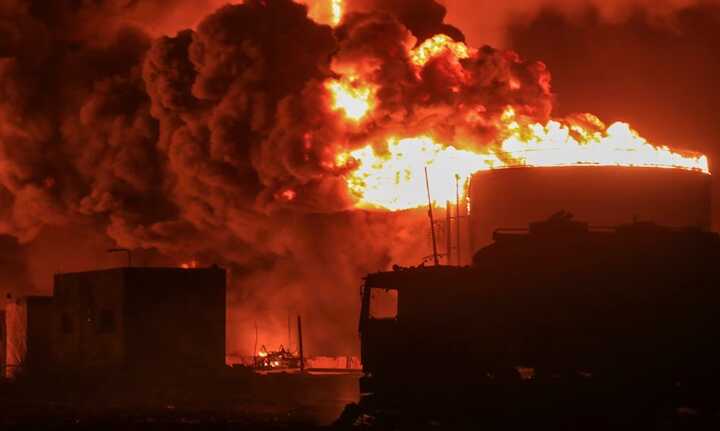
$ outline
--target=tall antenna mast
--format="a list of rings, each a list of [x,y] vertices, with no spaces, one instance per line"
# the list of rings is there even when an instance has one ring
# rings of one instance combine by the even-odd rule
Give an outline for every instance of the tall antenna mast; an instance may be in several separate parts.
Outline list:
[[[456,227],[456,254],[457,264],[459,267],[462,263],[461,256],[461,236],[460,213],[460,195],[459,191],[460,187],[460,176],[456,173],[456,213],[455,217]]]
[[[428,213],[430,221],[431,232],[433,251],[434,266],[439,266],[436,238],[435,231],[435,224],[434,222],[432,201],[430,193],[428,172],[427,165],[424,170],[425,173],[426,187],[428,199]]]

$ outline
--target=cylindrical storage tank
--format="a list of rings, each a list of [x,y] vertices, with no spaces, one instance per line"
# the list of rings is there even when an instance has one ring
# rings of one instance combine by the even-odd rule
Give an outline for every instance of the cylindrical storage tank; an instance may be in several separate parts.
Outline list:
[[[709,230],[711,225],[711,176],[699,171],[665,168],[586,166],[569,166],[565,167],[517,167],[478,172],[471,179],[469,189],[470,211],[470,243],[473,254],[479,248],[492,242],[492,233],[499,228],[527,228],[530,222],[544,220],[556,212],[564,210],[573,214],[575,220],[587,222],[592,226],[614,226],[640,221],[654,222],[660,225],[682,227],[691,226]]]

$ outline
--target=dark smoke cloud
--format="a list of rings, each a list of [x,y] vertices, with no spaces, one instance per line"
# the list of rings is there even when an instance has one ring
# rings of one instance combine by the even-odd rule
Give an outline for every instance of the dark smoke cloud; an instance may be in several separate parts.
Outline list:
[[[433,0],[347,1],[349,14],[336,30],[308,19],[306,8],[289,0],[249,0],[240,5],[224,5],[189,29],[158,36],[153,18],[170,11],[203,10],[214,2],[18,0],[0,6],[0,234],[10,242],[0,248],[18,257],[0,269],[18,267],[10,276],[27,293],[50,292],[51,273],[117,265],[119,257],[105,254],[107,247],[132,247],[140,265],[175,265],[191,259],[228,266],[231,276],[230,351],[248,352],[255,319],[273,343],[284,341],[286,311],[301,312],[316,322],[308,333],[309,352],[342,354],[356,349],[357,286],[366,272],[386,269],[393,263],[417,265],[429,248],[424,212],[387,213],[355,211],[343,175],[351,166],[337,167],[335,154],[370,143],[383,143],[389,135],[404,136],[430,132],[445,140],[486,146],[497,132],[495,122],[509,103],[517,107],[519,113],[539,120],[548,119],[552,106],[549,73],[541,62],[526,62],[512,52],[485,47],[471,58],[458,62],[449,55],[438,56],[418,71],[411,64],[406,51],[437,32],[462,40],[464,35],[444,22],[445,9]],[[376,88],[377,105],[369,120],[360,125],[349,123],[331,107],[325,81],[353,71]]]
[[[445,34],[459,41],[464,41],[465,37],[459,29],[445,22],[447,11],[443,5],[434,0],[346,0],[344,4],[347,12],[382,12],[396,17],[420,42],[437,34]]]
[[[500,47],[511,47],[508,37],[508,27],[515,21],[526,22],[531,20],[544,8],[551,7],[564,17],[574,19],[580,18],[587,8],[594,8],[604,22],[617,23],[627,19],[635,10],[642,9],[653,19],[663,19],[683,8],[704,4],[720,4],[719,0],[505,0],[501,1],[487,0],[442,0],[448,11],[448,21],[461,28],[466,35],[469,43],[477,46],[485,44]]]
[[[563,115],[574,112],[591,112],[609,120],[622,120],[630,123],[654,143],[706,153],[711,161],[711,170],[716,170],[720,159],[720,124],[717,120],[716,109],[720,94],[717,78],[720,74],[720,7],[715,1],[677,9],[660,17],[651,10],[637,8],[620,20],[608,21],[597,9],[588,9],[581,15],[569,17],[562,11],[548,8],[530,21],[517,21],[510,30],[510,40],[513,48],[529,58],[542,59],[553,73],[553,87],[558,95],[556,114]],[[719,188],[716,181],[714,190],[715,226],[720,226]]]

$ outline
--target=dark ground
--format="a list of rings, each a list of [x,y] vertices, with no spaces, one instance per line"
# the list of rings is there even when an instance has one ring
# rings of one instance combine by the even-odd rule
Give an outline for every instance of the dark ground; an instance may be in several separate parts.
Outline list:
[[[221,375],[175,379],[130,375],[81,377],[66,375],[22,376],[14,381],[0,381],[0,429],[169,429],[298,430],[322,429],[333,423],[340,415],[346,405],[356,400],[358,392],[357,382],[358,376],[345,374],[304,375],[283,373],[263,376],[240,370]]]
[[[475,393],[476,399],[440,417],[429,407],[413,402],[402,407],[402,414],[396,409],[379,409],[367,415],[350,406],[343,414],[345,406],[358,400],[358,375],[315,375],[283,374],[261,375],[236,370],[222,375],[165,379],[156,376],[106,375],[91,378],[66,375],[25,375],[12,382],[0,382],[0,429],[65,430],[101,429],[105,430],[184,429],[255,430],[330,430],[343,429],[366,430],[516,430],[540,429],[559,430],[713,430],[720,429],[718,398],[714,390],[704,391],[703,400],[696,402],[682,395],[681,391],[669,396],[658,390],[646,390],[625,386],[601,385],[591,382],[552,383],[536,382],[519,386],[496,385],[483,394]]]

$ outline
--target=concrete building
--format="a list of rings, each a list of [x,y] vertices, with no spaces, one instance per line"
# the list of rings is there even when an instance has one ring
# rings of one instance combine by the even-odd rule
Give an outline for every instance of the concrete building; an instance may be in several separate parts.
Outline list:
[[[137,267],[75,273],[57,274],[54,281],[54,293],[56,304],[55,346],[54,351],[58,365],[65,368],[79,368],[86,370],[124,369],[129,370],[211,370],[223,368],[225,361],[226,271],[218,267],[194,269]]]
[[[7,304],[5,310],[5,368],[7,377],[13,377],[19,369],[31,370],[42,369],[52,365],[52,344],[54,314],[53,309],[53,301],[52,297],[34,296],[25,296],[17,299]]]

